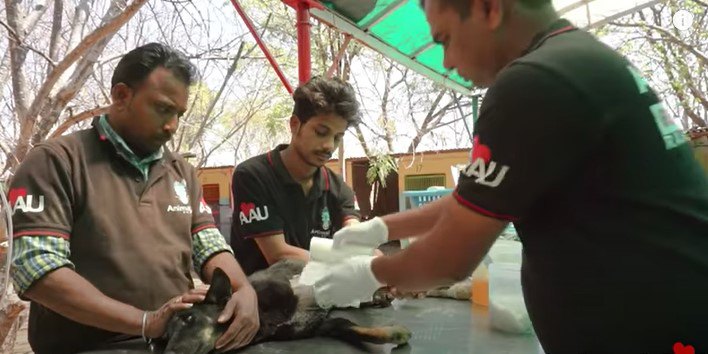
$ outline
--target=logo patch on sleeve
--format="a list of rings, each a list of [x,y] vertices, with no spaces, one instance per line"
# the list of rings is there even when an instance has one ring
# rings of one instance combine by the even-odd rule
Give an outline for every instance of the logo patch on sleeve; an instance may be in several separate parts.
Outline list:
[[[672,117],[670,116],[663,103],[659,102],[650,106],[649,109],[655,121],[658,130],[664,142],[665,149],[668,150],[675,148],[688,142],[686,138],[682,133]],[[634,80],[640,94],[644,94],[650,92],[650,87],[645,79],[637,69],[630,65],[627,68]]]
[[[494,161],[492,161],[492,153],[490,148],[479,141],[479,137],[478,135],[473,138],[473,146],[471,154],[470,164],[460,172],[466,176],[475,178],[475,183],[494,188],[500,185],[504,178],[510,167],[505,165],[499,165]]]
[[[239,218],[241,225],[248,224],[252,223],[254,220],[259,221],[264,221],[268,219],[269,215],[267,206],[256,207],[254,203],[249,203],[241,202],[240,205],[240,209]]]
[[[200,202],[200,206],[199,209],[200,213],[206,213],[211,214],[212,212],[211,208],[208,205],[205,201],[203,197]]]
[[[26,188],[14,188],[9,191],[8,196],[9,202],[12,209],[12,214],[19,210],[25,213],[36,213],[44,211],[45,203],[44,195],[35,196],[35,195],[28,194]]]

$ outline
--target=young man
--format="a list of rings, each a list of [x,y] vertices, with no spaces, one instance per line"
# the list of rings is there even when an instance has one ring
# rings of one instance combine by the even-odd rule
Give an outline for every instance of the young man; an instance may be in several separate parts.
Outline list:
[[[294,91],[294,109],[290,120],[291,140],[289,145],[280,145],[268,153],[254,157],[238,165],[233,175],[234,212],[232,222],[231,242],[238,260],[247,274],[266,268],[281,259],[290,258],[309,260],[309,246],[312,237],[330,238],[333,233],[342,227],[358,221],[359,216],[354,208],[353,192],[338,175],[324,165],[339,145],[347,128],[359,122],[359,107],[352,86],[338,79],[332,78],[315,77]]]
[[[336,245],[351,243],[377,243],[413,236],[420,236],[408,249],[389,257],[356,257],[341,263],[315,287],[318,302],[326,306],[366,299],[383,283],[404,290],[420,290],[465,277],[475,268],[508,222],[514,222],[524,245],[522,282],[525,300],[535,331],[545,351],[552,353],[669,353],[676,342],[694,346],[697,351],[708,351],[708,231],[708,183],[683,136],[644,79],[629,62],[589,34],[558,18],[550,0],[426,0],[423,5],[434,39],[445,47],[444,65],[479,85],[489,87],[476,128],[471,160],[454,194],[416,210],[378,218],[344,229],[334,236]]]
[[[154,43],[139,47],[126,54],[118,63],[113,74],[111,92],[112,104],[108,115],[95,118],[92,128],[47,141],[34,147],[18,169],[12,180],[9,196],[13,209],[14,242],[12,275],[15,287],[20,296],[31,301],[28,336],[31,347],[38,354],[62,354],[102,348],[130,338],[156,338],[162,335],[172,314],[204,298],[205,290],[195,290],[190,273],[192,266],[208,284],[216,267],[223,268],[233,281],[234,293],[220,320],[233,322],[216,344],[221,348],[237,348],[252,340],[259,326],[256,295],[218,230],[202,198],[202,192],[194,168],[164,146],[175,132],[188,103],[188,90],[195,77],[195,68],[183,55],[166,46]]]

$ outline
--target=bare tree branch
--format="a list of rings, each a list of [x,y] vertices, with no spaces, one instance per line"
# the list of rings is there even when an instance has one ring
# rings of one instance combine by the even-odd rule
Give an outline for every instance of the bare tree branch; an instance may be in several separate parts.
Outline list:
[[[612,25],[619,27],[642,28],[648,28],[656,31],[663,35],[669,41],[673,43],[678,45],[684,49],[695,55],[699,60],[705,63],[708,63],[708,56],[697,49],[693,46],[689,45],[669,31],[661,27],[645,23],[638,24],[632,23],[627,23],[611,22]]]
[[[54,0],[54,10],[53,14],[52,27],[50,36],[50,40],[49,51],[48,57],[54,65],[47,68],[47,75],[49,75],[54,66],[57,59],[59,46],[60,36],[60,32],[62,24],[63,12],[63,0]]]
[[[19,36],[14,29],[4,22],[0,20],[0,25],[2,25],[8,32],[11,37],[13,37],[9,39],[13,40],[19,44],[22,42]]]
[[[41,3],[37,3],[32,5],[32,9],[30,13],[26,15],[24,21],[25,25],[23,29],[22,28],[23,33],[22,35],[26,37],[28,35],[32,32],[44,13],[45,13],[48,7],[48,1],[44,1]]]
[[[68,52],[71,48],[75,48],[79,43],[83,34],[83,30],[87,22],[88,15],[90,11],[89,1],[93,0],[81,0],[77,5],[74,10],[74,14],[73,18],[71,22],[71,29],[69,39],[66,44],[65,52]]]
[[[130,5],[126,6],[122,12],[104,25],[99,27],[87,36],[72,50],[57,65],[47,77],[37,92],[33,101],[26,113],[21,115],[20,140],[13,153],[19,160],[23,159],[30,147],[30,138],[33,134],[38,115],[46,103],[52,89],[61,76],[66,70],[92,47],[95,43],[109,35],[113,34],[131,18],[144,4],[148,0],[134,0]],[[15,164],[10,161],[6,165],[5,170],[14,168]],[[125,5],[125,0],[120,2]]]
[[[241,41],[236,57],[233,62],[231,66],[227,72],[225,77],[220,88],[215,96],[210,103],[209,107],[206,112],[198,129],[188,147],[190,150],[194,145],[195,143],[202,134],[212,112],[216,104],[219,100],[225,88],[236,69],[245,43]]]
[[[19,116],[25,115],[28,110],[27,87],[26,78],[22,69],[27,53],[27,49],[22,47],[22,39],[19,34],[23,25],[20,23],[19,2],[9,0],[5,0],[6,8],[6,15],[8,23],[6,27],[12,38],[9,42],[10,64],[10,69],[12,81],[12,85],[15,108]]]
[[[420,127],[421,128],[416,131],[416,135],[411,142],[409,146],[408,151],[410,153],[414,152],[421,141],[424,135],[430,131],[430,124],[433,118],[433,116],[440,102],[445,95],[447,91],[441,90],[437,95],[430,107]]]
[[[56,66],[55,61],[42,52],[38,50],[31,46],[24,44],[19,36],[9,25],[2,21],[0,21],[0,25],[1,25],[7,30],[10,35],[10,40],[15,42],[18,47],[31,51],[37,54],[41,57],[45,59],[51,66]]]
[[[674,74],[671,64],[673,62],[669,57],[671,52],[660,43],[650,38],[649,41],[655,48],[656,51],[660,53],[665,71],[669,79],[669,83],[680,102],[685,114],[696,124],[700,126],[705,126],[705,122],[691,109],[684,91],[679,86],[678,79]]]
[[[94,66],[98,58],[112,38],[115,33],[115,31],[98,40],[90,47],[77,63],[73,72],[66,85],[60,88],[54,97],[47,102],[40,113],[40,120],[38,125],[32,138],[32,143],[36,144],[45,138],[51,128],[57,121],[61,112],[66,106],[70,100],[74,98],[93,71]],[[113,1],[100,22],[104,24],[109,22],[121,13],[121,4],[117,1]]]
[[[704,126],[708,124],[705,113],[708,109],[708,77],[706,73],[708,66],[706,55],[706,26],[707,12],[686,7],[691,0],[668,0],[637,13],[633,16],[613,21],[611,25],[628,35],[641,34],[643,42],[631,45],[624,44],[621,49],[628,55],[637,58],[644,72],[655,73],[648,77],[654,88],[658,90],[669,110],[680,119],[685,129],[693,125]],[[684,8],[696,14],[693,29],[686,31],[680,31],[671,24],[671,17],[680,8]],[[697,1],[697,5],[705,7],[705,1]]]
[[[245,127],[251,120],[255,116],[256,110],[251,110],[243,121],[234,127],[230,132],[223,136],[223,138],[208,151],[207,151],[202,154],[202,158],[196,167],[198,168],[204,165],[204,164],[213,153],[227,141],[228,141],[238,132],[245,128]],[[240,146],[240,140],[239,143]]]
[[[85,111],[73,116],[71,116],[64,121],[51,135],[52,138],[59,137],[65,132],[72,126],[80,122],[102,114],[108,113],[110,106],[102,106],[86,111]]]
[[[46,11],[46,5],[41,3],[35,4],[32,8],[32,12],[24,18],[24,24],[22,28],[18,28],[18,33],[15,34],[19,40],[18,44],[22,44],[24,47],[24,44],[20,38],[20,36],[24,36],[25,38],[31,34],[37,26],[42,14]],[[4,63],[6,60],[5,56],[9,56],[9,53],[6,53],[2,60],[2,63],[0,63],[0,83],[7,81],[7,76],[10,75],[10,70],[4,70]],[[24,49],[30,50],[37,52],[34,48],[29,47],[25,48]],[[1,20],[0,23],[4,25],[8,28]]]

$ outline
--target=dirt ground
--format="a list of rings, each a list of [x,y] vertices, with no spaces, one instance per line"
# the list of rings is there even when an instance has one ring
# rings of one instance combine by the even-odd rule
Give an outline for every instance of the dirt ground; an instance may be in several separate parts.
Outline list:
[[[11,353],[16,354],[34,354],[30,347],[27,341],[27,321],[29,308],[29,304],[27,304],[27,308],[21,316],[22,320],[21,326],[16,334],[14,347]]]

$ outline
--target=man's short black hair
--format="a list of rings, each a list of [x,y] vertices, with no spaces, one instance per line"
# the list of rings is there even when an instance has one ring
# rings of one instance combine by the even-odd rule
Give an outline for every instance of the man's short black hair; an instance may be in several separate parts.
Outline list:
[[[316,115],[325,114],[335,114],[346,120],[349,126],[357,125],[360,121],[359,105],[353,87],[346,82],[338,78],[327,78],[320,76],[315,76],[306,83],[298,87],[293,94],[294,104],[293,114],[299,119],[301,123],[305,123],[311,118]]]
[[[470,0],[439,0],[446,6],[451,6],[459,13],[461,18],[465,18],[469,16],[470,12]],[[551,4],[551,0],[517,0],[518,2],[527,7],[532,8],[539,8],[546,5]],[[421,7],[424,7],[427,0],[420,0]]]
[[[470,0],[441,0],[444,6],[451,6],[460,14],[460,18],[467,18],[470,13]],[[420,6],[425,8],[425,4],[427,0],[420,0]]]
[[[149,43],[134,49],[127,53],[118,63],[113,73],[111,81],[111,88],[122,82],[133,89],[139,87],[152,71],[159,67],[162,67],[171,71],[177,79],[189,87],[196,79],[197,71],[195,67],[184,54],[168,46],[158,43]]]

